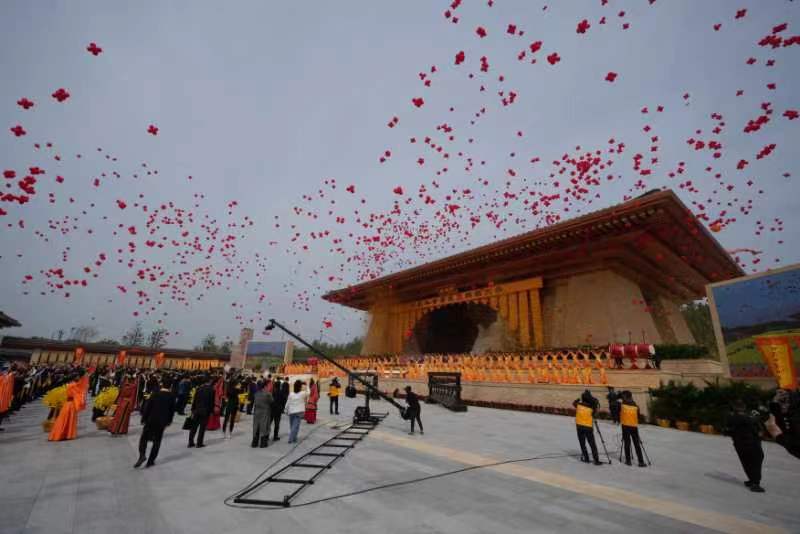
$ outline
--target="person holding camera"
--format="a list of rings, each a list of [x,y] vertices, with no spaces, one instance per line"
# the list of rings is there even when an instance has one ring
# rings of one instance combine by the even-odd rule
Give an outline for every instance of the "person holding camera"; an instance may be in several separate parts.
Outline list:
[[[599,401],[591,395],[590,390],[585,390],[582,394],[580,399],[577,399],[572,403],[576,410],[576,414],[575,418],[578,438],[581,450],[581,461],[585,463],[589,463],[589,458],[586,446],[587,440],[591,449],[593,458],[593,463],[598,466],[603,464],[599,460],[599,455],[594,436],[593,423],[593,418],[599,405]]]
[[[620,424],[620,395],[616,392],[612,386],[608,386],[607,400],[609,405],[609,410],[612,420],[614,424]]]
[[[733,403],[733,411],[728,418],[724,434],[731,437],[736,451],[748,480],[743,483],[753,492],[764,493],[764,489],[760,484],[764,455],[761,441],[761,423],[759,418],[748,412],[743,401],[738,400]]]
[[[646,467],[643,457],[638,429],[639,409],[630,391],[626,390],[621,393],[622,400],[620,416],[624,448],[625,460],[626,465],[631,465],[631,440],[633,442],[638,461],[638,467]]]
[[[411,386],[407,385],[405,387],[407,408],[405,412],[405,418],[411,421],[410,435],[414,434],[415,421],[419,426],[420,434],[424,435],[423,426],[421,420],[421,408],[418,395],[413,392]]]
[[[800,392],[783,389],[778,389],[770,405],[770,416],[765,426],[776,442],[782,446],[795,457],[800,458]]]

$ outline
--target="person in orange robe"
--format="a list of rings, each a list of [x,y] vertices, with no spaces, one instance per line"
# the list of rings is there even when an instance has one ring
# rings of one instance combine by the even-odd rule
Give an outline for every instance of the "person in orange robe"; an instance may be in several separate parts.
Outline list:
[[[127,434],[131,415],[133,410],[136,405],[139,376],[135,380],[131,378],[126,379],[121,388],[118,396],[117,405],[113,418],[107,429],[113,435],[120,435]]]
[[[14,372],[10,371],[0,376],[0,425],[10,410],[12,402],[14,381],[15,377]]]
[[[78,412],[85,408],[85,397],[88,386],[89,376],[85,373],[82,378],[67,384],[67,399],[62,406],[50,432],[48,437],[48,441],[56,441],[71,440],[77,438],[77,430]]]

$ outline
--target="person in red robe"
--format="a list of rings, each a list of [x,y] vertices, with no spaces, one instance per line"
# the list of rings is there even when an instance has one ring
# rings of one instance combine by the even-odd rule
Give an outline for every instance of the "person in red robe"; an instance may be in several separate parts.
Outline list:
[[[311,424],[315,423],[317,414],[317,408],[319,397],[319,391],[318,384],[312,379],[310,379],[309,394],[306,405],[304,416],[307,423]]]
[[[216,382],[214,386],[214,407],[213,412],[209,417],[208,425],[206,430],[211,431],[217,430],[221,428],[221,417],[220,419],[222,405],[224,394],[224,380],[221,376]]]
[[[117,401],[117,406],[112,420],[107,429],[113,435],[123,435],[128,433],[130,418],[137,401],[138,384],[140,377],[134,379],[129,377],[125,379],[120,391]]]
[[[83,410],[86,404],[85,399],[89,381],[89,374],[84,374],[81,379],[71,382],[67,385],[67,399],[60,409],[59,413],[48,436],[48,441],[56,441],[71,440],[77,438],[77,430],[78,412]]]

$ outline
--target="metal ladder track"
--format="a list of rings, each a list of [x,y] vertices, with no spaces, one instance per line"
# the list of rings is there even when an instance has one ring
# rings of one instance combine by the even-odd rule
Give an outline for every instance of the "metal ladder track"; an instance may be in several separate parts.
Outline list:
[[[323,473],[329,469],[360,441],[364,439],[389,413],[371,414],[370,421],[354,423],[316,447],[259,482],[238,493],[234,498],[234,503],[269,507],[273,506],[290,507],[292,500],[307,487],[314,484],[316,480]],[[249,496],[270,484],[290,484],[299,486],[290,493],[284,495],[282,500],[259,499]],[[306,479],[294,478],[282,478],[282,474],[295,467],[318,470]],[[339,449],[339,452],[320,452],[324,448],[333,449]],[[352,442],[348,444],[335,444],[336,440]],[[328,464],[323,458],[329,458]]]

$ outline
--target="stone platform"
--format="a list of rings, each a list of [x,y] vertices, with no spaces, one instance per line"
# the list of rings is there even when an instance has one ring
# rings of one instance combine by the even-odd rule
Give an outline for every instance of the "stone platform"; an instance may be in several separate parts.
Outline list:
[[[742,484],[743,474],[729,438],[644,426],[641,431],[654,466],[644,469],[617,463],[618,429],[605,421],[599,424],[612,455],[613,464],[596,467],[578,462],[574,423],[570,418],[472,407],[467,413],[451,413],[438,406],[422,405],[426,435],[407,436],[408,424],[392,412],[382,425],[297,498],[297,504],[332,498],[325,502],[275,510],[236,509],[225,505],[225,499],[250,482],[271,462],[295,458],[337,432],[331,425],[347,423],[356,402],[343,397],[339,418],[322,413],[317,425],[301,425],[301,444],[294,450],[283,440],[263,449],[250,449],[250,417],[244,416],[229,442],[218,431],[207,434],[206,449],[187,449],[181,417],[167,431],[156,467],[133,470],[140,429],[135,415],[129,436],[114,438],[94,428],[87,411],[81,414],[78,440],[49,444],[39,424],[47,412],[40,404],[24,408],[0,433],[0,531],[4,534],[29,533],[212,533],[256,532],[300,534],[330,532],[365,533],[408,533],[631,532],[800,532],[800,462],[775,444],[765,443],[764,494],[751,494]],[[506,460],[532,457],[538,459],[478,469],[373,491],[369,488]],[[375,410],[392,408],[381,402],[372,403]],[[358,491],[368,492],[341,498],[334,497]]]

